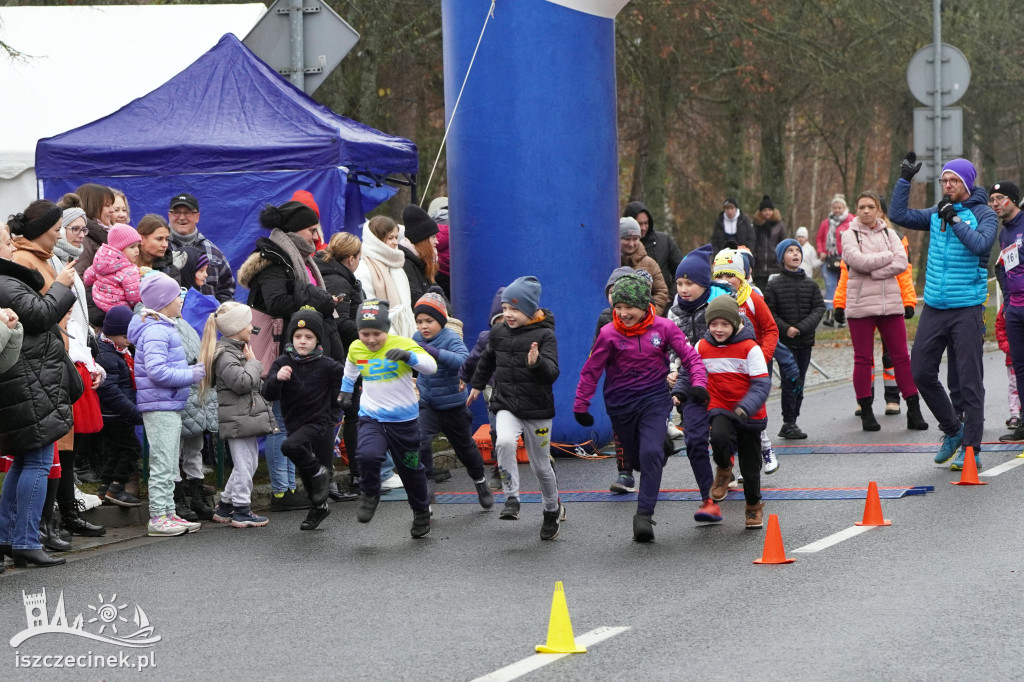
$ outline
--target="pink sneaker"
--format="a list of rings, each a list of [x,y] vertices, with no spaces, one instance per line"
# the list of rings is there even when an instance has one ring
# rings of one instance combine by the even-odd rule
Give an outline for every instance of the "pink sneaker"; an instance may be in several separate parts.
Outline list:
[[[186,532],[195,532],[201,529],[201,523],[188,521],[180,517],[173,513],[167,515],[170,520],[186,528]]]
[[[148,535],[156,537],[167,536],[176,536],[184,534],[188,532],[187,528],[165,515],[164,516],[152,517],[148,524]]]

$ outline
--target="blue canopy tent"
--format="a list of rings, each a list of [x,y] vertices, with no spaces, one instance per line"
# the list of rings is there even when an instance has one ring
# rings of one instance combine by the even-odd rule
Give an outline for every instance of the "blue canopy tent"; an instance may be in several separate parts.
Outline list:
[[[131,205],[133,223],[150,211],[166,216],[170,197],[185,191],[197,197],[201,211],[199,230],[220,247],[235,269],[251,253],[255,239],[262,234],[257,215],[265,203],[282,203],[300,188],[311,192],[319,205],[325,234],[359,228],[365,214],[398,191],[384,180],[413,183],[418,166],[416,146],[410,140],[386,134],[339,115],[317,103],[262,62],[232,34],[224,35],[213,49],[157,89],[104,118],[56,136],[39,140],[36,149],[36,169],[40,196],[54,200],[88,181],[124,190]]]

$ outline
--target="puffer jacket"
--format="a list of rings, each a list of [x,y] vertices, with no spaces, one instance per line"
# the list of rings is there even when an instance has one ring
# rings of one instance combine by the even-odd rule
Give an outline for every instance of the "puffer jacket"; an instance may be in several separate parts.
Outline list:
[[[724,212],[719,214],[712,232],[711,241],[715,255],[725,247],[725,243],[731,240],[742,246],[753,249],[755,241],[754,227],[749,217],[740,211],[736,218],[736,232],[732,235],[726,234]]]
[[[755,243],[751,249],[754,260],[753,271],[753,284],[762,289],[766,286],[769,277],[780,272],[781,266],[776,257],[776,247],[786,236],[786,226],[781,220],[781,215],[778,209],[774,209],[772,217],[766,220],[758,212],[752,220],[755,230]]]
[[[649,221],[648,231],[641,239],[641,243],[650,257],[657,263],[668,288],[669,302],[676,294],[674,273],[683,256],[681,251],[671,235],[666,232],[656,230],[653,216],[643,202],[633,201],[626,205],[623,212],[623,216],[636,218],[641,213],[647,213]]]
[[[788,347],[809,347],[814,345],[816,328],[825,312],[825,304],[820,290],[816,282],[808,277],[803,269],[793,271],[783,268],[782,272],[770,279],[764,297],[767,304],[772,313],[779,331],[779,341]],[[797,336],[790,338],[787,332],[790,326],[797,328],[800,332]]]
[[[636,270],[642,269],[648,272],[652,278],[651,297],[660,315],[665,313],[666,308],[671,300],[670,294],[665,278],[656,261],[648,255],[643,243],[640,243],[636,251],[631,255],[620,254],[620,266],[630,267]]]
[[[552,386],[559,376],[557,344],[553,314],[548,309],[541,309],[542,319],[516,328],[511,328],[502,320],[492,327],[489,339],[472,378],[472,387],[483,392],[493,374],[495,381],[488,410],[495,413],[505,409],[521,419],[530,420],[551,419],[556,414]],[[533,342],[538,343],[539,357],[533,366],[527,365],[527,356]]]
[[[226,439],[258,437],[274,433],[278,430],[269,403],[260,393],[262,366],[259,360],[249,360],[243,355],[243,342],[230,338],[222,338],[215,347],[211,381],[216,388],[217,408],[220,437]]]
[[[83,279],[85,286],[90,287],[93,299],[96,305],[105,312],[118,305],[126,305],[132,308],[142,300],[139,293],[140,281],[139,267],[129,261],[125,254],[104,243],[98,250],[90,267],[86,269]]]
[[[705,319],[705,311],[709,302],[721,295],[734,295],[734,291],[728,283],[718,280],[713,280],[710,284],[707,298],[704,302],[690,309],[683,308],[677,295],[674,305],[670,308],[667,317],[679,327],[686,337],[689,344],[694,346],[707,333],[707,325]]]
[[[410,295],[410,299],[414,305],[427,291],[434,283],[429,281],[426,277],[425,271],[426,265],[416,251],[400,244],[399,249],[405,253],[405,259],[403,267],[409,283]]]
[[[465,388],[460,389],[459,372],[469,353],[465,343],[452,329],[445,327],[432,339],[426,340],[418,330],[412,339],[434,356],[438,367],[434,375],[419,375],[416,385],[420,396],[420,404],[436,410],[446,410],[461,407],[466,403],[467,393]]]
[[[12,328],[8,328],[6,324],[0,324],[0,374],[4,373],[16,363],[20,355],[24,336],[24,328],[20,321]]]
[[[182,420],[182,437],[191,437],[199,435],[205,432],[216,432],[218,428],[218,396],[212,391],[208,391],[203,397],[200,393],[198,384],[191,384],[189,388],[188,398],[184,409],[181,414]],[[182,317],[173,319],[181,339],[187,364],[192,365],[198,363],[201,344],[201,340],[196,331]]]
[[[848,269],[848,277],[846,297],[846,317],[859,318],[903,314],[904,308],[901,290],[897,275],[905,271],[908,263],[907,253],[902,244],[898,235],[880,219],[875,226],[867,227],[856,217],[843,235],[843,257]]]
[[[145,309],[142,314],[132,318],[127,334],[129,341],[136,347],[135,368],[137,395],[137,405],[140,412],[159,411],[170,411],[179,412],[184,409],[189,393],[188,388],[193,382],[193,373],[187,362],[180,335],[174,322],[165,316]]]
[[[358,333],[356,321],[358,309],[364,299],[362,285],[351,270],[342,264],[332,259],[328,260],[325,252],[320,252],[316,257],[318,266],[323,277],[326,290],[333,295],[340,295],[344,297],[335,307],[338,316],[334,318],[337,327],[344,355],[347,356],[348,350],[352,342],[358,338]]]
[[[136,405],[136,391],[132,371],[122,352],[110,341],[102,337],[98,343],[99,352],[96,361],[106,370],[106,380],[96,389],[99,399],[104,423],[114,423],[138,425],[142,424],[141,414]]]
[[[72,405],[85,391],[80,375],[65,350],[58,324],[68,313],[75,301],[73,291],[58,282],[51,284],[44,296],[40,293],[44,286],[44,279],[39,272],[5,259],[0,259],[0,307],[11,308],[19,317],[23,330],[21,351],[15,363],[0,375],[0,451],[7,455],[16,455],[38,449],[55,442],[73,429]]]

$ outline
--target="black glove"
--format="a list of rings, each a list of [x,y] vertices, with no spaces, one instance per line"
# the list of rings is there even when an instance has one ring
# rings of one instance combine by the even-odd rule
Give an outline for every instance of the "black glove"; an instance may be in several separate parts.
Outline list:
[[[913,306],[905,306],[904,318],[908,320],[913,318],[917,309]]]
[[[351,408],[353,404],[353,392],[341,392],[338,397],[338,403],[339,407],[343,410],[347,410]]]
[[[411,365],[410,360],[413,354],[409,351],[396,348],[392,348],[386,352],[385,357],[390,360],[400,362],[404,362]]]
[[[587,412],[574,412],[574,418],[581,426],[588,427],[592,426],[594,423],[594,419],[592,415]]]
[[[937,211],[939,215],[947,224],[952,225],[961,222],[952,201],[945,195],[937,205]]]
[[[707,409],[710,401],[710,395],[705,387],[695,385],[690,388],[689,396],[690,400],[703,409]]]
[[[834,308],[833,318],[837,324],[845,324],[845,308]]]
[[[919,162],[915,163],[917,157],[915,152],[911,151],[906,154],[900,168],[900,177],[908,181],[911,181],[915,174],[920,171],[923,163]]]

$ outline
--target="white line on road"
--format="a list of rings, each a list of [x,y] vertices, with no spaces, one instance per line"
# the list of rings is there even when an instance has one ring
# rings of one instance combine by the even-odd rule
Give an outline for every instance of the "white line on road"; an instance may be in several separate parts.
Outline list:
[[[517,678],[572,654],[537,654],[476,679],[471,682],[506,682]],[[600,627],[574,638],[577,644],[584,647],[589,647],[630,629],[629,627]]]
[[[979,477],[993,477],[1022,465],[1024,465],[1024,459],[1014,459],[997,466],[979,473]]]
[[[794,550],[791,553],[812,553],[820,551],[836,544],[870,530],[877,526],[852,526],[827,537]]]

